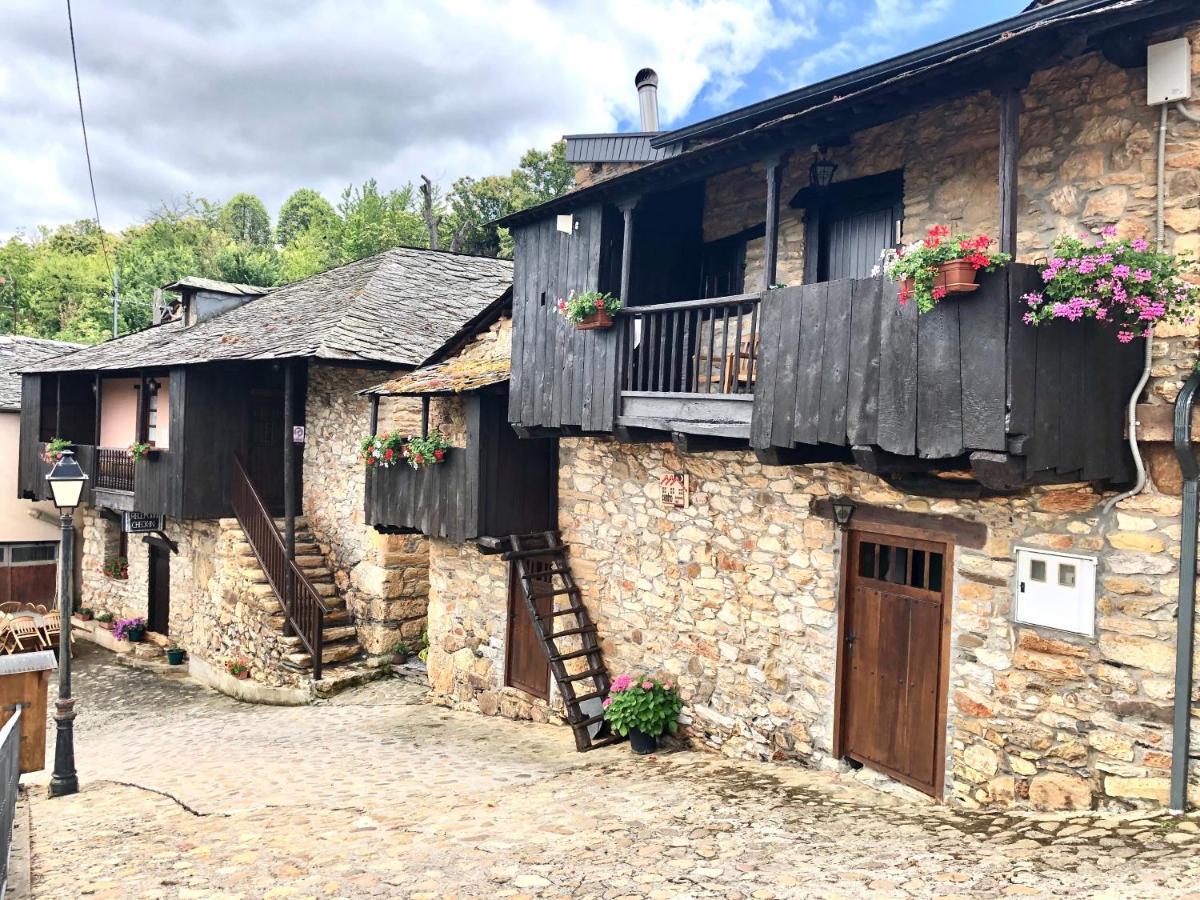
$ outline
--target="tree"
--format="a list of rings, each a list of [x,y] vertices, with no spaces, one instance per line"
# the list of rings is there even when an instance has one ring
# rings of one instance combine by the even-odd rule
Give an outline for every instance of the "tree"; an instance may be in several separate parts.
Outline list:
[[[340,221],[332,205],[316,191],[308,188],[302,188],[297,190],[286,199],[279,211],[276,234],[279,243],[284,247],[289,247],[303,235],[313,230],[328,234],[335,234]]]
[[[243,192],[234,195],[222,208],[220,216],[220,224],[227,236],[236,243],[259,247],[266,247],[271,245],[271,227],[269,215],[263,202],[255,195]]]
[[[345,188],[338,208],[342,221],[339,249],[340,261],[344,263],[367,257],[397,246],[426,246],[428,238],[426,226],[418,209],[413,186],[409,184],[385,194],[380,191],[376,180],[370,179],[357,189],[352,186]]]

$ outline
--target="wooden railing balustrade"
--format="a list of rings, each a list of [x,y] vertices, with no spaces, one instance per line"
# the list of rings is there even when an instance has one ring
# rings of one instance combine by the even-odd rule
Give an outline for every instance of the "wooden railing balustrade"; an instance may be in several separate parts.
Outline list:
[[[282,538],[271,514],[240,460],[235,457],[232,469],[232,504],[235,515],[270,584],[279,598],[289,623],[311,656],[315,681],[321,679],[323,643],[324,617],[330,610],[311,583],[288,555]]]
[[[100,447],[96,451],[95,488],[118,491],[131,493],[135,491],[135,461],[126,449]]]
[[[620,310],[621,346],[621,390],[628,392],[727,394],[753,394],[758,365],[760,323],[759,318],[760,294],[745,294],[713,299],[628,307]]]

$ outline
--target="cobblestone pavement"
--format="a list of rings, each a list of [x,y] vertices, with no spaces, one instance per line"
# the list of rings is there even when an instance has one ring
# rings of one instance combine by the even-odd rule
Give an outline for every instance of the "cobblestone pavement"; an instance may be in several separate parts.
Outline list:
[[[76,670],[80,713],[75,736],[82,793],[54,801],[32,788],[33,896],[42,898],[541,897],[661,898],[990,896],[1200,897],[1200,820],[1147,815],[1119,817],[971,814],[878,793],[848,777],[783,765],[739,763],[688,751],[635,760],[624,745],[576,755],[569,730],[451,712],[423,704],[424,687],[410,680],[380,681],[311,708],[247,706],[186,682],[124,668],[96,649],[84,648]]]

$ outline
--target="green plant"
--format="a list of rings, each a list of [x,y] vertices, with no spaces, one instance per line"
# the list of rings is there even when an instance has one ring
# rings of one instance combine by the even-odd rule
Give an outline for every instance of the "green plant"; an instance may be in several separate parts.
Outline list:
[[[622,307],[622,301],[608,293],[602,293],[598,291],[587,291],[577,294],[572,290],[566,298],[559,298],[557,304],[559,312],[569,320],[576,323],[583,321],[587,316],[600,312],[614,313]]]
[[[1023,297],[1029,309],[1023,317],[1026,324],[1036,325],[1059,319],[1070,321],[1090,318],[1115,328],[1119,342],[1127,343],[1139,336],[1149,336],[1155,324],[1161,321],[1186,322],[1191,320],[1200,297],[1200,287],[1183,279],[1184,273],[1196,270],[1187,253],[1174,254],[1152,249],[1147,239],[1118,239],[1115,226],[1103,228],[1102,239],[1096,241],[1074,236],[1058,236],[1053,245],[1053,256],[1041,273],[1044,287]]]
[[[96,616],[96,621],[105,624],[112,623],[115,618],[114,614],[107,612],[103,612]]]
[[[623,674],[614,679],[609,695],[604,701],[604,717],[620,735],[625,736],[634,728],[649,736],[658,737],[666,731],[675,732],[683,702],[671,682]]]
[[[423,663],[427,662],[429,649],[429,640],[428,629],[426,628],[421,637],[417,655],[419,660]]]
[[[965,260],[976,270],[989,271],[1012,260],[1010,255],[990,250],[992,240],[986,235],[971,236],[964,233],[949,238],[949,228],[945,225],[934,225],[928,231],[926,237],[902,247],[882,267],[888,278],[902,282],[899,298],[901,305],[914,298],[921,313],[929,312],[947,293],[946,286],[937,284],[940,267],[944,264],[956,260]]]
[[[408,441],[399,434],[386,433],[364,437],[360,442],[360,457],[365,465],[369,467],[387,468],[399,463],[403,457],[405,445]]]
[[[136,460],[146,458],[151,450],[151,444],[143,442],[133,442],[127,449],[127,453],[128,457]]]
[[[110,578],[123,580],[128,578],[128,561],[125,557],[119,556],[107,560],[103,563],[101,570],[104,575]]]
[[[226,668],[229,674],[239,677],[249,672],[250,668],[249,662],[244,658],[239,657],[226,661]]]
[[[407,657],[411,655],[412,653],[411,649],[407,643],[401,640],[392,644],[389,651],[393,656]]]
[[[43,451],[41,457],[43,461],[49,464],[55,464],[62,456],[64,451],[71,447],[72,443],[66,439],[60,438],[54,438],[46,443]]]
[[[450,447],[439,430],[435,429],[422,437],[413,436],[409,438],[402,453],[412,468],[416,469],[426,466],[438,464],[444,461],[446,454]]]

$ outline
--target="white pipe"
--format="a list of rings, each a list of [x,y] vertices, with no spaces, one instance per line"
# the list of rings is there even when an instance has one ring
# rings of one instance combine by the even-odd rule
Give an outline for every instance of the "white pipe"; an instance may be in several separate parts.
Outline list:
[[[1136,479],[1132,488],[1109,499],[1102,508],[1102,514],[1108,514],[1116,504],[1141,492],[1145,487],[1147,479],[1145,465],[1138,446],[1136,408],[1142,392],[1149,379],[1152,365],[1153,335],[1152,329],[1145,342],[1144,367],[1138,382],[1128,400],[1127,415],[1128,441],[1135,465]],[[1162,251],[1165,237],[1164,212],[1165,198],[1165,153],[1168,104],[1161,104],[1158,132],[1156,169],[1156,250]]]
[[[1200,123],[1200,115],[1190,110],[1181,102],[1176,104],[1175,108],[1183,117],[1189,121],[1196,123]]]

